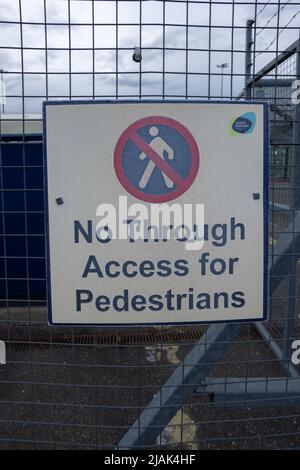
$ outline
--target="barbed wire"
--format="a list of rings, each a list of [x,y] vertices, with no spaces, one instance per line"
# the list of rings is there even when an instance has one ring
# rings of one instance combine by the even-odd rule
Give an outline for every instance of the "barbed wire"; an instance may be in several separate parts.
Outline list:
[[[256,17],[256,21],[259,16],[260,16],[267,6],[271,1],[272,0],[268,0],[263,7],[257,14]]]
[[[296,17],[300,14],[300,10],[297,11],[299,12],[296,12],[284,27],[280,28],[279,32],[264,50],[259,52],[255,55],[255,58],[264,53],[268,51],[275,42],[280,35],[281,35],[283,31],[287,29],[288,27]]]
[[[255,37],[259,36],[263,31],[271,22],[276,16],[280,14],[283,10],[291,1],[292,0],[287,0],[287,2],[280,7],[269,19],[256,33]]]

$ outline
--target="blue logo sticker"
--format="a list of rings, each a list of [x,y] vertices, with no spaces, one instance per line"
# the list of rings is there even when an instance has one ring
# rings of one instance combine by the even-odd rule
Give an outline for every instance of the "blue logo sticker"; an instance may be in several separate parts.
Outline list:
[[[248,112],[238,117],[234,117],[231,122],[229,127],[229,131],[230,135],[235,136],[239,134],[251,134],[253,131],[255,127],[256,121],[256,114],[253,112]]]

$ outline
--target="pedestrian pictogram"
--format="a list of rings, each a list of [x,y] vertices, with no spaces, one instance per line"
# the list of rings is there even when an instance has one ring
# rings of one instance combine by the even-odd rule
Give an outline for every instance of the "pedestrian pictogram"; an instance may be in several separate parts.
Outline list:
[[[157,127],[153,126],[149,129],[149,134],[155,138],[149,143],[150,147],[164,160],[164,152],[168,153],[167,154],[167,158],[172,159],[174,158],[174,151],[162,138],[158,136],[159,131]],[[152,160],[150,160],[140,180],[139,185],[140,188],[145,188],[147,185],[151,176],[156,165]],[[165,183],[168,188],[173,188],[174,184],[172,180],[162,171],[162,175],[164,179]],[[142,152],[139,157],[142,160],[148,157],[147,156],[146,153]]]
[[[186,192],[193,182],[197,174],[199,166],[199,152],[197,144],[190,131],[176,120],[160,116],[151,116],[137,121],[129,126],[120,137],[115,148],[114,161],[116,174],[123,187],[136,198],[149,202],[164,202],[172,200]]]

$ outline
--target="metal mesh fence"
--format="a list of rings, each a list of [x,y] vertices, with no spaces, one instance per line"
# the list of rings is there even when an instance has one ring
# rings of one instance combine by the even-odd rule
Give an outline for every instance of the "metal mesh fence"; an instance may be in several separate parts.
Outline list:
[[[297,1],[182,1],[0,0],[0,67],[1,83],[0,156],[0,338],[7,345],[7,365],[0,365],[0,448],[7,449],[83,449],[126,447],[181,449],[262,449],[300,447],[299,367],[291,362],[293,341],[300,338],[299,309],[299,239],[300,169],[299,105],[291,103],[292,80],[300,79],[299,31],[300,5]],[[215,328],[203,326],[115,329],[60,327],[49,327],[47,323],[46,297],[43,166],[42,151],[42,104],[43,100],[76,99],[212,99],[242,99],[246,97],[269,101],[271,110],[270,187],[270,314],[268,323]],[[176,385],[166,382],[173,373],[183,377],[192,365],[189,382],[177,380]],[[181,391],[181,400],[177,403],[164,397],[172,387]],[[193,352],[203,346],[207,353],[198,363]],[[134,48],[141,48],[142,61],[136,63],[132,58]],[[148,407],[156,416],[145,422],[142,413]],[[133,441],[126,440],[130,427],[137,435]],[[157,405],[151,407],[153,396],[157,397]]]

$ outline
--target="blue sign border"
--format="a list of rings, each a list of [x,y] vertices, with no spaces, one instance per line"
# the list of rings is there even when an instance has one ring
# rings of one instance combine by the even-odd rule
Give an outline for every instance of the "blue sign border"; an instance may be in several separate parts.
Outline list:
[[[124,328],[154,326],[211,324],[224,323],[237,323],[264,322],[268,320],[269,298],[269,275],[268,271],[269,261],[269,103],[260,101],[200,100],[96,100],[70,100],[52,101],[43,101],[43,149],[44,171],[45,211],[46,260],[46,287],[48,318],[48,323],[50,326],[87,327],[120,327]],[[263,264],[264,268],[263,281],[263,317],[235,320],[227,320],[180,322],[134,323],[60,323],[52,322],[51,281],[50,248],[49,227],[48,186],[47,150],[46,127],[46,110],[47,106],[90,104],[127,104],[163,104],[219,104],[256,105],[263,106],[264,125],[263,134],[264,145],[263,178],[263,201],[264,231],[263,235],[264,243]]]

